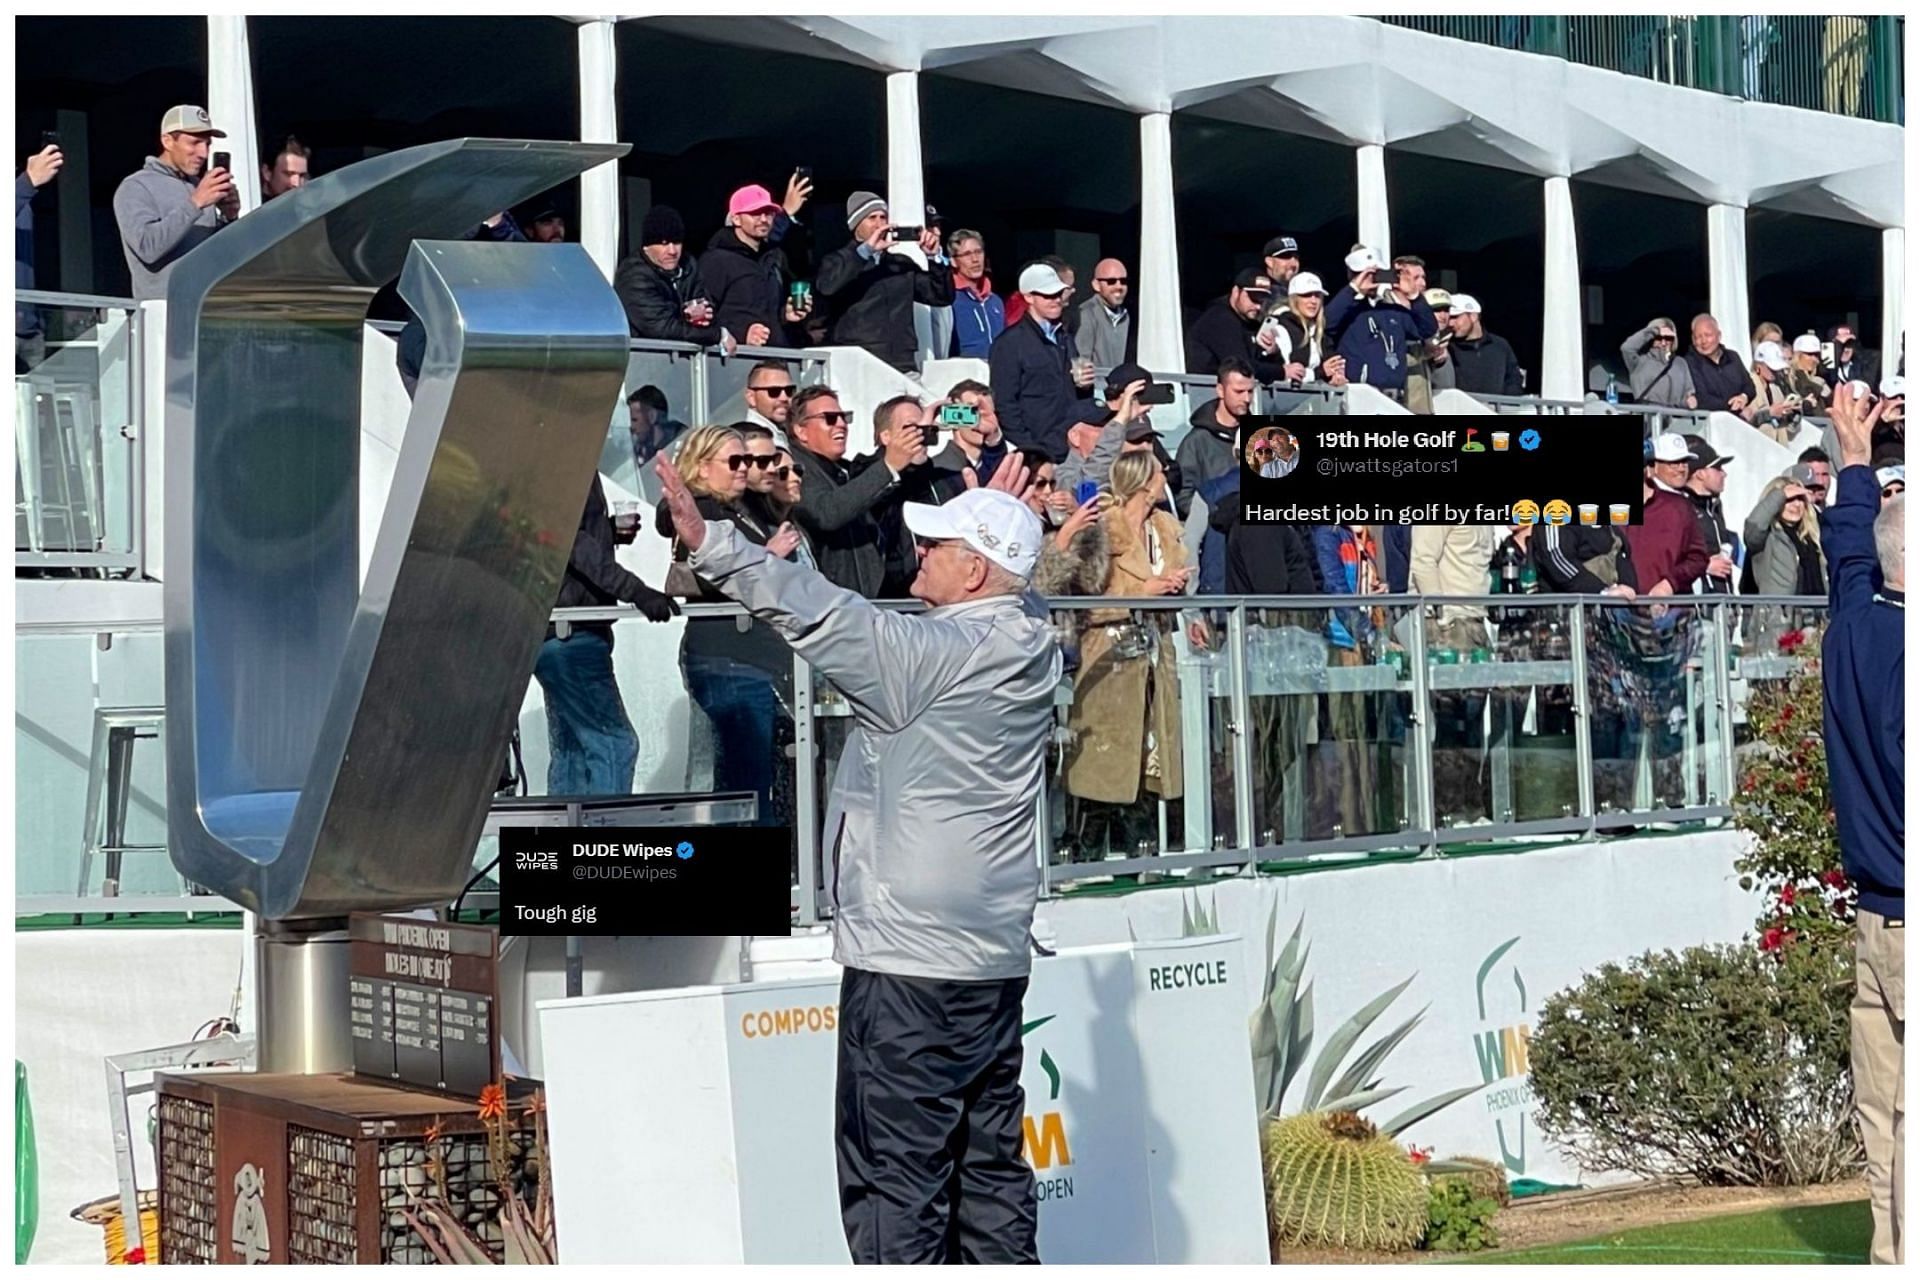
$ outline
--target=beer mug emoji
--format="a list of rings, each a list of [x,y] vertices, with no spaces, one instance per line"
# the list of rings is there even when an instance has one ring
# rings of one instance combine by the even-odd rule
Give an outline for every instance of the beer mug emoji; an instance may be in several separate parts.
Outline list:
[[[1609,505],[1609,514],[1610,524],[1614,526],[1625,526],[1629,523],[1630,511],[1630,504],[1619,503]]]
[[[1493,450],[1497,452],[1508,451],[1510,446],[1510,433],[1506,431],[1494,431],[1491,436]]]
[[[1522,499],[1513,503],[1511,509],[1511,522],[1516,525],[1532,525],[1538,522],[1540,515],[1540,509],[1537,503],[1530,499]]]
[[[1545,504],[1543,511],[1547,524],[1557,526],[1564,526],[1569,524],[1573,514],[1572,507],[1566,501],[1559,499],[1553,499]]]
[[[1578,508],[1579,521],[1582,526],[1593,527],[1598,526],[1598,504],[1580,504]]]

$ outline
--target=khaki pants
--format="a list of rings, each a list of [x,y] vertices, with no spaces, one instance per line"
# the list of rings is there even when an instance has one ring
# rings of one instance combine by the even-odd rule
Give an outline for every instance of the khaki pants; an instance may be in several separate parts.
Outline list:
[[[1898,1264],[1904,1261],[1901,1215],[1904,1180],[1903,1040],[1904,1022],[1904,930],[1901,923],[1861,909],[1857,914],[1856,992],[1851,1008],[1851,1057],[1856,1100],[1866,1152],[1873,1227],[1872,1264]]]

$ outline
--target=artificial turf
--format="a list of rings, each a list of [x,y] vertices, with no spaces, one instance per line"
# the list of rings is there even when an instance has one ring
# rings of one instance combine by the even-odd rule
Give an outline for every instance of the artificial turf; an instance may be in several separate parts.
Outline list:
[[[1485,1263],[1574,1264],[1866,1264],[1872,1229],[1868,1206],[1865,1200],[1822,1205],[1790,1207],[1623,1231],[1580,1241],[1509,1252],[1464,1256],[1457,1260]]]

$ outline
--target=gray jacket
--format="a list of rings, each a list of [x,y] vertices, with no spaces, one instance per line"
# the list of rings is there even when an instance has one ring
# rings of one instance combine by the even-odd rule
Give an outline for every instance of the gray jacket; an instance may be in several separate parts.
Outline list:
[[[1745,547],[1753,572],[1755,594],[1795,596],[1799,580],[1800,564],[1798,546],[1792,533],[1778,522],[1785,503],[1784,489],[1770,486],[1760,497],[1748,515],[1742,530]]]
[[[1128,360],[1129,337],[1133,319],[1132,311],[1124,309],[1117,323],[1112,320],[1104,302],[1096,295],[1081,304],[1079,324],[1075,336],[1080,352],[1100,369],[1110,369]]]
[[[1046,753],[1063,662],[1043,603],[1032,595],[995,597],[911,614],[884,610],[796,565],[770,557],[729,525],[708,522],[706,539],[690,559],[695,572],[776,630],[850,705],[855,722],[835,773],[822,837],[835,907],[835,960],[844,966],[899,976],[958,981],[1006,980],[1030,973],[1029,936],[1039,888],[1037,798],[1044,795]]]
[[[159,157],[148,157],[141,169],[124,179],[113,196],[113,207],[132,281],[132,295],[138,301],[164,299],[171,267],[177,260],[228,223],[217,206],[196,207],[190,198],[198,183],[175,170]]]
[[[1645,326],[1622,344],[1621,353],[1627,365],[1632,396],[1638,402],[1673,408],[1686,408],[1687,397],[1695,395],[1693,378],[1686,361],[1676,351],[1670,359],[1663,360],[1651,351],[1654,335],[1653,326]]]

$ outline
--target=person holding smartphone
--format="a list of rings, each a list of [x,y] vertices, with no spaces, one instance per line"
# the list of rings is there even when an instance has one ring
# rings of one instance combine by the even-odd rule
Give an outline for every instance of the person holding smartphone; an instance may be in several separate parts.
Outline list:
[[[35,286],[32,201],[40,189],[52,182],[65,162],[56,133],[42,132],[42,149],[30,156],[16,179],[16,291],[31,290]],[[38,309],[30,305],[16,305],[16,373],[25,373],[45,358],[45,338]]]
[[[113,207],[132,281],[132,296],[139,301],[164,299],[171,267],[182,256],[241,215],[238,192],[228,166],[212,164],[211,140],[227,136],[214,126],[205,108],[185,103],[167,110],[160,125],[160,155],[148,158],[141,168],[123,180],[114,194]]]

